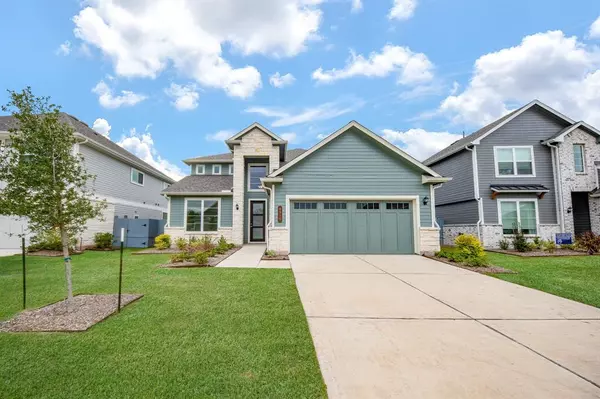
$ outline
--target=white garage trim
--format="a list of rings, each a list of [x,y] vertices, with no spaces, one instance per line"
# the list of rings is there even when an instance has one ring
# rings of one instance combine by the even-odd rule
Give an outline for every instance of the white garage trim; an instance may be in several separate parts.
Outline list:
[[[287,229],[288,239],[288,252],[291,252],[291,202],[308,200],[323,201],[335,200],[340,201],[409,201],[413,203],[413,218],[414,252],[419,255],[420,251],[420,230],[421,226],[420,221],[420,199],[418,195],[384,196],[369,196],[355,195],[351,196],[345,195],[286,195],[286,211],[285,228]]]

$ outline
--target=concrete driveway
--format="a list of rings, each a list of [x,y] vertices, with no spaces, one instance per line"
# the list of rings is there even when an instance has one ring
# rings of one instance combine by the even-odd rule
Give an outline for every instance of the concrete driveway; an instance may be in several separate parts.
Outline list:
[[[600,398],[600,309],[454,267],[419,256],[365,255],[291,255],[291,263],[330,398],[544,398]]]

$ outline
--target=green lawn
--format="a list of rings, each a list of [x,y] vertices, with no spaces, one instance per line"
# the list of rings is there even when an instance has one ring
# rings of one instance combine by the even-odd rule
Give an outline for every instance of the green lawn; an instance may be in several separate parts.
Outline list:
[[[200,397],[313,398],[327,395],[291,270],[253,269],[158,269],[154,266],[165,261],[168,256],[156,255],[133,256],[128,253],[125,260],[124,293],[144,293],[143,298],[83,333],[0,333],[0,397],[13,398],[89,397],[100,398]],[[75,293],[117,293],[118,253],[88,252],[73,258]],[[44,258],[28,257],[28,307],[38,307],[61,299],[64,294],[63,266],[60,258]],[[19,257],[0,257],[0,321],[9,318],[21,309],[21,273]]]
[[[540,290],[594,306],[600,307],[600,256],[538,257],[523,257],[487,252],[491,264],[518,272],[518,274],[497,274],[495,277],[518,284]]]

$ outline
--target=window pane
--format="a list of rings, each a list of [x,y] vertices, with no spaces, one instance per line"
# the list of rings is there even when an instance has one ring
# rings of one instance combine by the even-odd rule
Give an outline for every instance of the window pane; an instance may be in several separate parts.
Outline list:
[[[519,202],[520,218],[520,223],[523,234],[536,234],[537,225],[535,207],[535,202]]]
[[[516,202],[501,202],[501,216],[504,234],[512,234],[514,230],[518,228],[517,210],[517,206]]]
[[[579,173],[583,173],[584,171],[584,150],[583,145],[582,145],[577,144],[573,146],[574,154],[574,156],[575,172]]]
[[[520,161],[532,161],[532,157],[531,150],[530,148],[515,148],[515,157],[517,162]]]
[[[505,149],[507,148],[503,149],[497,149],[496,153],[498,162],[513,162],[513,154],[512,149],[509,148]]]
[[[513,162],[500,162],[499,161],[498,166],[499,175],[514,175],[514,166]]]
[[[140,172],[138,172],[138,182],[139,184],[143,184],[144,182],[144,174]]]
[[[221,165],[213,165],[213,174],[221,174]]]
[[[260,179],[266,177],[267,170],[267,166],[251,166],[249,170],[250,178],[250,185],[249,189],[256,190],[260,188],[261,184]]]
[[[198,200],[199,201],[188,201],[187,205],[186,226],[186,231],[201,231],[201,219],[202,201]]]
[[[203,231],[218,231],[218,201],[206,200],[204,202],[204,212]]]
[[[531,162],[517,162],[517,174],[520,175],[533,175],[533,167]]]

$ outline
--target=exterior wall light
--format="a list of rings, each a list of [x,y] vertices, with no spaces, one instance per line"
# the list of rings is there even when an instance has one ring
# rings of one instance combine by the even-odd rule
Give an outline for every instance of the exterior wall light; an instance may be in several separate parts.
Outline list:
[[[426,195],[423,199],[423,205],[426,205],[424,206],[428,205],[429,201],[429,197],[427,196]]]

